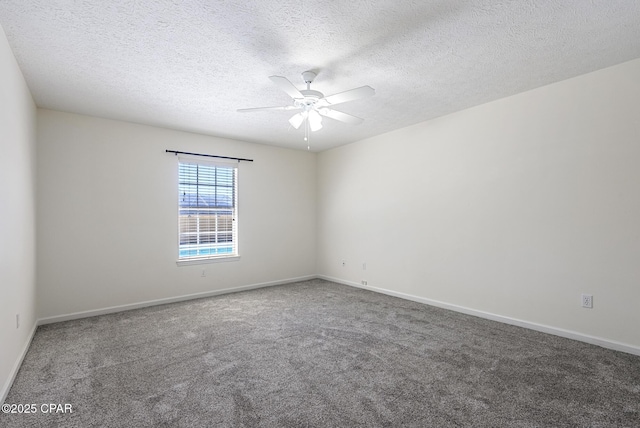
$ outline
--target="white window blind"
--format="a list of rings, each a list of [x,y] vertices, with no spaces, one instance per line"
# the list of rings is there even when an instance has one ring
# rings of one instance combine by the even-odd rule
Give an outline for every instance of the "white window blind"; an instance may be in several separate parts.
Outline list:
[[[237,168],[231,164],[227,166],[194,161],[179,160],[179,193],[178,197],[179,217],[178,221],[179,237],[179,260],[220,258],[237,256]]]

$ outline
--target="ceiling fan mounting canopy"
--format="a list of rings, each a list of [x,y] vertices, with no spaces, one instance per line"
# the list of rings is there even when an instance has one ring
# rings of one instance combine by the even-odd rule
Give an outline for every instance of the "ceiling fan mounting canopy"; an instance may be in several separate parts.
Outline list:
[[[307,85],[306,89],[298,90],[287,78],[280,76],[270,76],[269,79],[292,98],[293,105],[283,106],[241,109],[237,112],[248,112],[270,110],[303,110],[289,119],[290,124],[297,129],[306,121],[309,130],[313,132],[322,128],[322,117],[326,117],[349,124],[361,124],[365,119],[335,110],[330,106],[375,95],[375,90],[368,86],[363,86],[325,97],[323,93],[309,88],[317,75],[314,71],[304,71],[302,75],[303,80]]]
[[[313,82],[313,81],[317,75],[315,72],[311,71],[306,71],[302,73],[303,81],[309,85],[309,84]]]

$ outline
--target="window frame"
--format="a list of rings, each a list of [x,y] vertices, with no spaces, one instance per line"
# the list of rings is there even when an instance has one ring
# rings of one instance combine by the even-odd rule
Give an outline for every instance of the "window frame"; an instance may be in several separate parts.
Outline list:
[[[232,261],[240,260],[238,226],[239,222],[238,197],[239,191],[238,178],[239,174],[238,170],[239,162],[229,161],[213,161],[187,156],[179,156],[177,164],[177,175],[176,179],[177,189],[176,195],[177,215],[177,219],[176,223],[177,229],[177,256],[176,263],[178,266],[221,262]],[[209,167],[233,169],[233,185],[232,192],[233,196],[232,208],[232,228],[231,232],[232,240],[232,252],[213,255],[180,256],[181,250],[185,249],[180,242],[184,235],[181,232],[181,210],[184,210],[180,203],[181,196],[181,164],[188,164]],[[222,233],[218,231],[216,226],[215,234]]]

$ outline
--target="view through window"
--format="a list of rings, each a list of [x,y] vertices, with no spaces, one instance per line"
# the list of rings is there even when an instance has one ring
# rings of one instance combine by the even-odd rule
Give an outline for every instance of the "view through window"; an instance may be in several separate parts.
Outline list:
[[[237,167],[232,164],[224,165],[202,162],[179,160],[179,167],[178,203],[179,211],[179,255],[178,260],[217,258],[237,256]]]

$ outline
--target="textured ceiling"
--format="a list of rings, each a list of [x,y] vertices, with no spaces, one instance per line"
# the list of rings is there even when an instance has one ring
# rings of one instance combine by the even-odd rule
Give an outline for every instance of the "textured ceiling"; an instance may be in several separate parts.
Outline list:
[[[467,0],[380,0],[225,0],[0,0],[0,21],[38,106],[280,146],[306,149],[302,131],[289,128],[290,111],[238,113],[239,108],[286,105],[292,100],[267,78],[272,75],[285,76],[301,89],[305,88],[299,73],[312,68],[319,73],[312,87],[327,95],[364,85],[375,88],[376,96],[339,105],[337,109],[366,119],[355,127],[325,118],[323,129],[311,135],[311,150],[320,151],[640,57],[640,1],[632,0]]]

